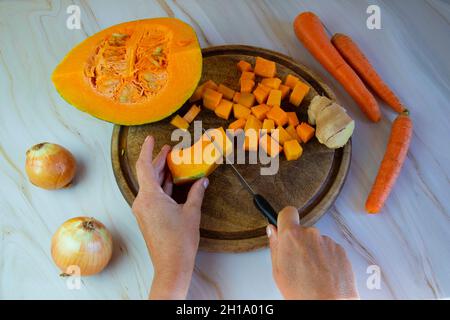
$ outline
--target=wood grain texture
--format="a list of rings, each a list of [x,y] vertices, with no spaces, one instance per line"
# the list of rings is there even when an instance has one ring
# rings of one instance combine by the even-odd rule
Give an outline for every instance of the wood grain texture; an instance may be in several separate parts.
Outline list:
[[[304,151],[302,157],[296,161],[287,161],[282,155],[279,159],[279,171],[274,175],[260,175],[261,164],[237,164],[237,168],[258,194],[264,195],[278,212],[286,205],[292,205],[298,208],[302,224],[308,226],[314,224],[329,208],[338,194],[344,182],[350,164],[351,150],[351,143],[340,149],[332,150],[322,145],[315,139],[304,145]],[[210,183],[202,206],[201,235],[200,248],[207,251],[239,252],[257,249],[268,244],[265,232],[267,221],[254,206],[251,195],[244,189],[230,167],[222,164],[210,177]],[[287,99],[282,104],[284,109],[297,112],[299,119],[303,121],[307,119],[306,111],[311,99],[319,93],[334,99],[334,94],[321,80],[304,66],[281,54],[264,49],[240,45],[211,47],[203,50],[204,62],[201,82],[211,79],[217,83],[222,83],[237,90],[240,74],[235,66],[239,60],[245,60],[254,65],[255,56],[261,56],[277,63],[277,74],[282,80],[289,73],[300,77],[312,87],[299,108],[288,103]],[[112,137],[112,162],[118,185],[129,204],[133,202],[138,189],[135,166],[143,142],[146,136],[151,135],[155,137],[155,153],[165,144],[173,145],[178,142],[171,141],[171,133],[175,128],[169,123],[172,116],[160,122],[138,126],[115,126]],[[204,128],[227,127],[232,120],[227,121],[219,118],[211,111],[204,108],[196,120],[201,120]],[[179,202],[184,202],[190,185],[175,186],[174,197]],[[191,104],[187,102],[178,112],[181,116],[187,111]],[[193,124],[189,129],[193,137]]]

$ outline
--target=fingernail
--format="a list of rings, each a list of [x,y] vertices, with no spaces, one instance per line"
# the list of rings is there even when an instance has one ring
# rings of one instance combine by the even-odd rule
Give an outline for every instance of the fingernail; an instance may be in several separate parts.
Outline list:
[[[145,138],[145,142],[146,142],[150,139],[150,135]]]
[[[266,228],[266,232],[268,237],[270,238],[272,235],[272,230],[269,224]]]
[[[209,179],[205,178],[203,182],[203,185],[205,189],[208,187],[209,183]]]

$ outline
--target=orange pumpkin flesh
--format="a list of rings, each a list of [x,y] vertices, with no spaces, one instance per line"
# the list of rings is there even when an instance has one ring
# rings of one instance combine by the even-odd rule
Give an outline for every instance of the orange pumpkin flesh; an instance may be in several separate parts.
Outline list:
[[[55,69],[52,75],[52,80],[57,90],[65,100],[79,109],[101,119],[118,124],[127,125],[135,125],[154,122],[167,117],[179,109],[194,91],[200,79],[202,70],[202,59],[201,50],[195,32],[190,26],[175,18],[155,18],[128,22],[110,27],[86,39],[72,50]]]
[[[232,143],[227,136],[223,128],[209,129],[206,134],[203,134],[201,138],[190,147],[183,149],[173,149],[168,155],[167,160],[167,164],[172,176],[174,184],[181,184],[193,181],[211,174],[220,164],[223,155],[229,155],[232,151]]]

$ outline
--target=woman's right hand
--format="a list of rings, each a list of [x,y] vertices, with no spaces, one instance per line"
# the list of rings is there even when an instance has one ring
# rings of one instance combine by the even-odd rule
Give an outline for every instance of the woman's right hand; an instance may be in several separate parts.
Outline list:
[[[300,226],[298,211],[295,207],[286,207],[278,214],[278,230],[272,225],[268,225],[267,232],[269,237],[274,279],[283,296],[287,299],[357,299],[358,297],[351,265],[343,248],[328,237],[320,235],[316,228],[307,228]]]

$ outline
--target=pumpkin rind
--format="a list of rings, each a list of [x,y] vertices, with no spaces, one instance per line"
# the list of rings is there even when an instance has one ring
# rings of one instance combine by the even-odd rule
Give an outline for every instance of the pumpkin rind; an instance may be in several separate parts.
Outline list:
[[[200,79],[202,70],[202,59],[201,50],[194,30],[187,24],[175,18],[156,18],[128,22],[116,25],[101,31],[86,39],[70,51],[53,72],[52,80],[57,90],[65,100],[80,110],[106,121],[124,125],[136,125],[158,121],[169,116],[180,108],[187,101],[194,91]],[[120,99],[113,95],[101,91],[86,73],[87,65],[100,55],[95,51],[102,45],[117,35],[127,37],[126,51],[123,59],[118,62],[126,64],[120,71],[125,74],[115,75],[115,82],[119,78],[129,81],[138,72],[145,72],[144,76],[136,75],[141,81],[147,73],[151,77],[153,73],[148,69],[140,70],[128,68],[130,61],[140,62],[134,58],[138,49],[153,45],[152,32],[164,35],[163,44],[159,47],[159,42],[155,42],[158,47],[149,54],[145,51],[141,56],[141,60],[146,59],[158,63],[155,59],[146,58],[152,54],[159,54],[158,50],[164,45],[164,53],[168,63],[157,65],[164,73],[164,83],[154,91],[134,101],[122,100],[125,88],[121,83],[121,92]],[[102,80],[108,80],[108,73]],[[136,40],[132,37],[137,33]],[[152,79],[143,84],[149,84]],[[139,36],[143,34],[148,37]]]

